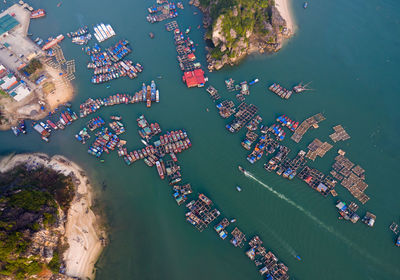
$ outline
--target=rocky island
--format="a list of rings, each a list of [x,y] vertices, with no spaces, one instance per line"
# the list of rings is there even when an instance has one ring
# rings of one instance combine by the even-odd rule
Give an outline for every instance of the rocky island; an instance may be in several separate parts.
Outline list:
[[[203,13],[203,23],[206,30],[205,38],[207,42],[207,52],[208,70],[220,70],[225,64],[234,65],[248,54],[256,52],[260,53],[277,51],[281,48],[284,39],[290,37],[293,31],[293,24],[289,12],[287,0],[227,0],[223,1],[219,0],[191,0],[190,3],[200,8]]]
[[[21,154],[7,157],[0,161],[0,279],[29,279],[33,277],[39,279],[94,279],[94,266],[105,242],[105,232],[100,226],[99,219],[92,211],[92,196],[89,182],[84,172],[75,164],[61,156],[55,156],[51,158],[44,154]]]

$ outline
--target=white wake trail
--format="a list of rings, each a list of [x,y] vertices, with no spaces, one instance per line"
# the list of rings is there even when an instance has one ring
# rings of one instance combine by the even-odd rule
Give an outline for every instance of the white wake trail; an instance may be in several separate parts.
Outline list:
[[[366,257],[375,263],[382,266],[387,268],[388,266],[377,259],[364,250],[360,248],[348,239],[339,233],[334,230],[332,226],[328,226],[316,217],[310,212],[304,209],[304,208],[285,196],[284,194],[280,193],[270,186],[266,184],[257,178],[251,173],[248,171],[244,171],[244,175],[249,178],[255,181],[261,185],[272,193],[279,198],[285,201],[300,211],[320,226],[340,239],[348,245],[356,250],[362,255]],[[391,270],[400,276],[400,271],[396,268],[391,267]],[[289,246],[286,248],[292,253],[293,252],[295,253],[294,249]],[[281,243],[288,245],[287,243],[283,242]],[[293,251],[291,252],[291,248]]]

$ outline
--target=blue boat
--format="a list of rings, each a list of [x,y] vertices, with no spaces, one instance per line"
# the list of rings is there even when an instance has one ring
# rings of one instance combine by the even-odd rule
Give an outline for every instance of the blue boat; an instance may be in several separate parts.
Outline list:
[[[308,6],[308,2],[304,2],[303,7],[305,10]]]
[[[300,262],[301,260],[300,256],[296,255],[296,260],[297,258]]]

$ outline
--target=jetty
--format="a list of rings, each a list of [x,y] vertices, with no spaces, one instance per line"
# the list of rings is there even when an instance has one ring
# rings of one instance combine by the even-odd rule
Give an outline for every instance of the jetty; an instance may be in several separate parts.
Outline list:
[[[294,142],[299,143],[304,135],[308,130],[310,127],[318,128],[318,123],[326,119],[325,118],[321,113],[319,113],[315,115],[308,118],[299,125],[296,129],[294,133],[291,138]]]

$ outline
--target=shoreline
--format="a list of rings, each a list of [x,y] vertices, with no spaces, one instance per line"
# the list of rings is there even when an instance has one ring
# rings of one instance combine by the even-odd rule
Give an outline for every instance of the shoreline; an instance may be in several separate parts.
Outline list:
[[[28,32],[31,19],[29,11],[19,4],[16,3],[0,13],[1,15],[12,14],[20,22],[20,26],[15,27],[8,36],[1,36],[0,41],[1,45],[6,43],[14,47],[12,48],[3,48],[0,51],[1,64],[19,80],[24,80],[31,92],[19,101],[16,100],[8,94],[0,96],[1,113],[4,119],[0,119],[0,130],[10,130],[12,126],[16,126],[19,120],[32,120],[36,121],[43,118],[60,106],[68,102],[72,101],[75,96],[75,90],[73,84],[68,79],[64,78],[67,73],[62,69],[54,68],[45,62],[54,59],[47,56],[45,52],[28,37]],[[42,75],[46,77],[41,83],[37,84],[27,76],[21,73],[16,62],[28,64],[33,58],[38,59],[43,65],[42,69],[37,69],[34,74],[38,76]],[[15,61],[15,57],[20,57]],[[40,109],[43,105],[44,110]],[[34,57],[30,56],[34,53]],[[63,75],[59,74],[63,71]]]
[[[81,279],[94,279],[95,275],[95,270],[94,266],[102,252],[105,233],[101,228],[101,224],[100,217],[96,216],[91,209],[93,205],[93,191],[85,172],[75,163],[62,156],[58,155],[51,157],[42,153],[32,153],[28,154],[21,154],[6,156],[0,162],[0,172],[5,172],[21,164],[26,164],[34,166],[41,165],[50,168],[66,175],[71,175],[75,185],[75,194],[68,210],[65,226],[65,232],[60,240],[64,238],[68,244],[68,249],[64,252],[63,261],[66,266],[66,275],[70,277],[77,277]]]
[[[288,37],[292,36],[295,32],[296,28],[292,6],[292,0],[275,0],[275,6],[278,10],[283,19],[286,21],[288,32]]]

